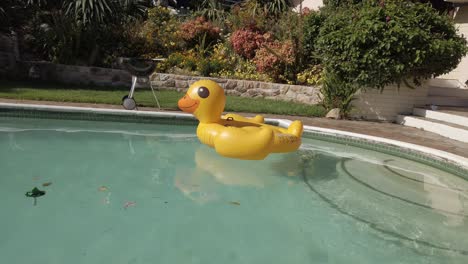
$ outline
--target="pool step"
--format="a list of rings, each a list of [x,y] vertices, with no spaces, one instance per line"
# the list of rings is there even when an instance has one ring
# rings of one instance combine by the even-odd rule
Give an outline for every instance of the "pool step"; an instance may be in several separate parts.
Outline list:
[[[457,117],[457,116],[444,113],[438,113],[434,111],[422,109],[420,110],[418,109],[414,111],[414,114],[422,115],[424,116],[415,116],[399,115],[397,118],[397,123],[407,126],[418,128],[427,131],[435,133],[448,138],[468,143],[468,123],[466,123],[466,117]],[[426,117],[431,115],[431,118]]]

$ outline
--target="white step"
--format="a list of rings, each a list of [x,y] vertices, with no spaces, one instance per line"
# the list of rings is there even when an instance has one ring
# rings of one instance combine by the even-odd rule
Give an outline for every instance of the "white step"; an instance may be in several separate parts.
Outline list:
[[[466,86],[457,79],[446,79],[438,78],[428,79],[427,86],[428,84],[429,88],[435,87],[444,88],[462,88]]]
[[[413,115],[421,117],[423,117],[435,120],[443,121],[447,123],[453,124],[466,127],[467,131],[468,129],[468,116],[464,116],[447,113],[439,111],[435,111],[421,108],[414,108],[413,111]]]
[[[440,106],[451,106],[468,107],[468,98],[464,98],[453,96],[429,96],[427,99],[427,104],[432,104]]]
[[[439,135],[459,141],[468,143],[468,128],[466,127],[448,123],[442,121],[420,117],[399,115],[397,118],[397,123],[407,126],[418,128],[427,131],[439,134]]]
[[[437,87],[429,87],[428,94],[430,96],[442,96],[457,97],[468,98],[468,89],[461,88],[457,88]]]

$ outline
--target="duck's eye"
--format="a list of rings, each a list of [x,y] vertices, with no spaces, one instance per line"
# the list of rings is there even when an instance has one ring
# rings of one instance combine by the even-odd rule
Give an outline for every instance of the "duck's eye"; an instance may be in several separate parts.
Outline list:
[[[209,95],[209,90],[205,87],[201,86],[203,87],[199,87],[197,92],[200,97],[203,98],[207,98]]]

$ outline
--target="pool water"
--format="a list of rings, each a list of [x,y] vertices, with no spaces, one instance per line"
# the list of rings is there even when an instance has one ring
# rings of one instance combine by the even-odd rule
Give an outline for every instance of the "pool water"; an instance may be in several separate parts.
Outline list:
[[[211,149],[199,143],[193,126],[8,118],[0,118],[0,263],[68,264],[77,263],[171,263],[413,263],[468,263],[468,181],[437,169],[397,157],[349,146],[305,138],[300,150],[293,153],[271,155],[263,161],[243,161],[220,157]],[[47,192],[36,199],[26,196],[34,187]]]

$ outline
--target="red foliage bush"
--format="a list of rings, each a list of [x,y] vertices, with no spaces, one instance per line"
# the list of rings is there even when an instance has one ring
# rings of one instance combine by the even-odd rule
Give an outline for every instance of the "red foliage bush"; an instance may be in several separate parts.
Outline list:
[[[221,32],[220,28],[215,26],[210,22],[206,21],[204,17],[198,17],[193,20],[185,21],[180,27],[180,34],[182,39],[186,41],[190,45],[196,45],[205,35],[205,43],[211,43],[216,41],[220,39],[220,32]]]
[[[292,43],[289,41],[283,42],[275,41],[273,42],[267,43],[257,50],[254,60],[258,71],[262,73],[266,73],[276,81],[281,80],[281,75],[285,73],[286,67],[294,63],[294,52]]]
[[[245,58],[250,59],[254,58],[256,50],[260,48],[262,44],[267,42],[271,40],[271,35],[267,33],[266,34],[262,34],[258,31],[254,29],[250,28],[246,28],[244,29],[240,29],[232,33],[230,40],[232,46],[235,52]]]
[[[313,10],[311,10],[307,7],[306,7],[302,9],[302,15],[305,16],[309,15],[312,11]]]

